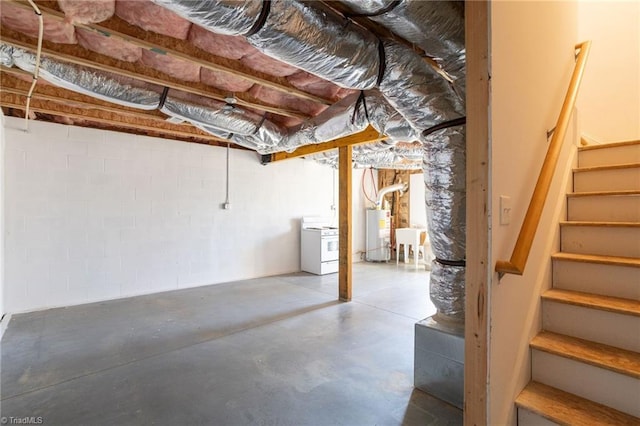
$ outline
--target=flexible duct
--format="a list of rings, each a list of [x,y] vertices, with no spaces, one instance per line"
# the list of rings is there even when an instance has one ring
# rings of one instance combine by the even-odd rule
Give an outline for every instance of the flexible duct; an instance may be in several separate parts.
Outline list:
[[[281,145],[284,149],[294,149],[303,145],[319,143],[353,134],[365,130],[369,124],[381,134],[387,136],[388,140],[385,144],[385,148],[397,141],[411,141],[419,139],[419,134],[381,95],[378,91],[366,91],[350,95],[326,109],[323,113],[304,122],[298,126],[290,129],[288,140]],[[374,144],[367,144],[357,149],[373,149]]]
[[[223,133],[232,133],[237,136],[237,140],[246,139],[252,139],[250,146],[260,152],[265,152],[278,146],[287,136],[285,130],[261,116],[252,112],[224,103],[208,99],[207,105],[200,105],[174,97],[169,94],[160,110],[167,115],[188,121],[208,131],[215,129]]]
[[[14,53],[14,47],[4,44],[0,44],[0,65],[10,68],[14,65],[13,55]]]
[[[172,89],[168,91],[163,102],[160,101],[160,87],[153,91],[143,91],[143,96],[129,85],[124,84],[113,76],[88,71],[83,68],[53,60],[46,59],[40,72],[52,83],[88,95],[119,104],[137,108],[150,109],[157,107],[165,114],[182,122],[186,121],[215,136],[231,140],[237,144],[264,153],[292,150],[302,145],[323,142],[363,130],[371,123],[379,132],[390,136],[389,140],[360,147],[361,151],[387,149],[395,143],[395,137],[399,140],[416,139],[418,135],[402,116],[390,106],[378,92],[372,91],[351,95],[326,110],[322,114],[307,121],[297,128],[288,131],[259,115],[235,106],[209,99],[204,100],[182,99],[183,94]],[[22,49],[15,49],[11,46],[0,43],[0,54],[7,65],[15,63],[31,73],[34,67],[34,55]],[[366,161],[371,164],[373,158]]]
[[[465,61],[466,57],[464,25],[464,1],[386,0],[340,0],[345,4],[356,14],[368,16],[373,20],[401,37],[424,50],[427,55],[435,59],[446,72],[455,79],[457,91],[463,100],[465,92]]]
[[[75,65],[60,62],[43,57],[40,63],[40,76],[51,83],[72,91],[121,105],[146,110],[153,110],[158,108],[160,101],[160,88],[153,90],[133,86],[135,80],[120,81],[117,76],[97,72]],[[15,65],[31,74],[35,69],[36,56],[30,52],[19,48],[14,48],[1,43],[0,46],[3,52],[8,52],[10,47],[12,51],[11,55]]]

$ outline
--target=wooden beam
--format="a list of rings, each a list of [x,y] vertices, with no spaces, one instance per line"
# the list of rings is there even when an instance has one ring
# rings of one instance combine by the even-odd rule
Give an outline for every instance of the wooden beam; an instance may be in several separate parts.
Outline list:
[[[352,145],[347,145],[339,148],[339,273],[339,299],[342,301],[351,301],[352,297],[352,286],[353,282],[352,275],[352,166]]]
[[[31,99],[30,110],[48,114],[122,127],[143,130],[159,134],[163,134],[185,138],[194,138],[206,141],[217,142],[223,142],[222,138],[217,138],[197,129],[166,122],[161,122],[152,117],[131,116],[114,112],[88,109],[65,105],[63,100],[54,101],[37,99]],[[25,111],[26,97],[13,93],[9,93],[3,90],[0,94],[0,105]]]
[[[388,137],[381,134],[371,126],[368,126],[364,131],[344,137],[317,144],[302,146],[290,153],[286,152],[282,152],[271,154],[270,162],[278,161],[295,158],[322,152],[328,151],[332,149],[355,145],[364,144],[384,140]]]
[[[135,79],[163,87],[167,87],[224,102],[228,95],[212,87],[198,82],[186,82],[170,76],[155,69],[139,64],[119,60],[87,50],[77,45],[70,45],[56,44],[45,40],[43,44],[42,55],[65,62],[88,67],[100,71],[105,71],[121,76]],[[236,102],[239,105],[294,118],[306,119],[308,116],[297,111],[283,109],[278,107],[266,105],[246,93],[236,93]],[[12,30],[3,25],[0,25],[0,32],[4,43],[33,52],[37,51],[34,39]]]
[[[486,425],[488,420],[488,360],[489,338],[488,328],[489,304],[489,286],[493,272],[489,259],[489,238],[490,234],[488,213],[489,199],[489,134],[488,128],[489,118],[488,11],[489,5],[487,1],[465,1],[465,24],[467,55],[467,102],[466,147],[467,151],[466,186],[467,222],[465,292],[465,351],[464,374],[464,426]]]
[[[192,63],[210,70],[230,74],[234,76],[296,97],[330,105],[331,101],[303,91],[291,85],[286,78],[271,76],[252,69],[240,62],[235,60],[219,57],[198,48],[186,40],[182,40],[146,31],[127,22],[117,17],[114,17],[99,24],[83,24],[71,21],[75,27],[94,32],[103,36],[120,39],[140,48]],[[64,13],[44,6],[39,6],[43,16],[64,22],[68,22]],[[25,1],[17,0],[8,0],[16,6],[30,10],[33,8]]]

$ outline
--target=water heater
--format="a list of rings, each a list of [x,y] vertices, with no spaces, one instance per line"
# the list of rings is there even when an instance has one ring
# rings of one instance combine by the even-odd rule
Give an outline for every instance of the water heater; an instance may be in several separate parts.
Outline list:
[[[391,256],[390,241],[391,216],[389,210],[377,209],[368,209],[366,212],[366,253],[365,260],[375,262],[389,261]]]

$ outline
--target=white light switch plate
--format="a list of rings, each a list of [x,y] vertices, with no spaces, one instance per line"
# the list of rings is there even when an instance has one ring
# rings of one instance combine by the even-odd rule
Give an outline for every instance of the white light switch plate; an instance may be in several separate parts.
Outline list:
[[[506,225],[510,224],[512,206],[511,208],[511,199],[509,196],[501,195],[500,198],[500,225]]]

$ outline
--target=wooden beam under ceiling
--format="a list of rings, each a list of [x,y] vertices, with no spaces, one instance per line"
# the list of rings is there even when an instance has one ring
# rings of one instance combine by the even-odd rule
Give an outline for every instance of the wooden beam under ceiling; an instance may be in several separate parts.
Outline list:
[[[100,71],[105,71],[121,76],[135,79],[160,86],[166,87],[224,102],[227,95],[207,85],[200,83],[182,81],[152,68],[136,63],[122,61],[85,49],[78,45],[67,45],[52,43],[45,40],[43,44],[42,55],[65,62],[88,67]],[[236,96],[237,104],[243,106],[295,118],[305,119],[309,117],[297,111],[288,110],[272,106],[264,105],[248,94],[239,92]],[[0,32],[2,36],[2,41],[6,44],[33,52],[37,51],[34,39],[9,29],[4,25],[0,25]]]
[[[315,154],[346,146],[350,146],[375,142],[385,140],[387,136],[380,134],[377,130],[369,125],[364,131],[355,134],[335,139],[322,143],[302,146],[292,152],[282,152],[265,155],[262,160],[263,164]]]
[[[239,61],[216,56],[198,48],[186,40],[182,40],[143,30],[117,17],[114,17],[99,24],[86,24],[71,22],[75,27],[94,32],[103,36],[120,39],[140,48],[192,63],[210,70],[231,74],[236,77],[300,98],[309,100],[328,105],[333,104],[330,100],[305,92],[293,86],[286,78],[273,76],[251,69]],[[38,7],[44,16],[60,21],[68,22],[64,13],[42,5]],[[26,1],[19,0],[6,0],[17,6],[29,10],[33,9]],[[36,1],[39,5],[44,3],[41,1]]]

